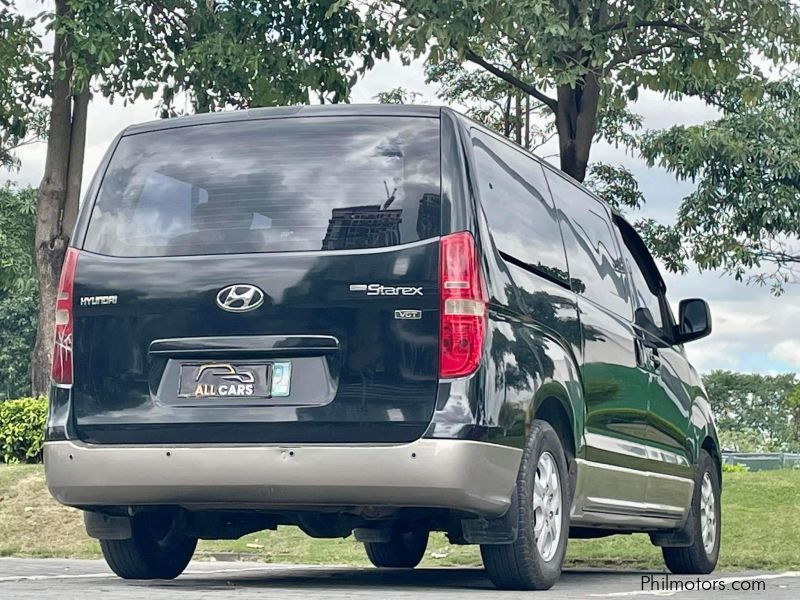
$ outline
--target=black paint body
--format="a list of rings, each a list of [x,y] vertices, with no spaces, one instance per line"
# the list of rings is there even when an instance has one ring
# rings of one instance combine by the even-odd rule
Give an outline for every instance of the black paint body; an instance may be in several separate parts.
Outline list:
[[[369,117],[436,119],[441,132],[440,230],[413,243],[357,251],[339,250],[134,258],[114,258],[81,250],[73,296],[118,295],[117,305],[75,307],[75,383],[71,390],[53,387],[49,439],[76,438],[97,444],[164,443],[294,443],[403,442],[425,437],[473,439],[520,447],[537,412],[546,411],[566,426],[564,443],[572,457],[687,476],[703,442],[717,439],[705,394],[680,345],[662,344],[660,369],[647,360],[646,334],[633,325],[634,298],[628,298],[624,315],[585,297],[582,282],[573,277],[575,248],[597,245],[584,229],[572,227],[552,184],[558,172],[451,110],[428,107],[375,106],[339,106],[260,110],[179,120],[178,127],[276,118],[288,123],[308,116],[350,122]],[[438,380],[439,292],[439,235],[465,230],[472,232],[478,244],[482,271],[490,297],[487,337],[481,366],[472,377],[455,381]],[[200,358],[223,361],[292,359],[294,366],[292,396],[265,401],[221,403],[177,398],[176,364]],[[498,166],[541,206],[541,214],[516,250],[501,246],[485,207],[498,187],[479,180],[476,152],[488,152],[499,143],[520,156]],[[257,284],[267,295],[263,307],[248,314],[227,314],[214,304],[218,290],[233,283]],[[421,286],[424,295],[408,297],[356,295],[348,285],[373,282],[394,286]],[[107,157],[88,193],[77,227],[73,245],[83,249],[90,214],[108,163]],[[652,446],[685,458],[685,464],[634,456],[626,447]],[[616,272],[622,292],[632,283],[624,265],[612,261],[595,264],[599,278]],[[172,128],[168,121],[131,127],[123,137]],[[422,309],[420,320],[395,320],[396,309]],[[573,194],[608,211],[578,186]],[[524,159],[530,165],[518,171],[508,164]],[[556,240],[539,249],[540,239]],[[342,158],[331,155],[331,169]],[[531,258],[530,248],[543,256]]]

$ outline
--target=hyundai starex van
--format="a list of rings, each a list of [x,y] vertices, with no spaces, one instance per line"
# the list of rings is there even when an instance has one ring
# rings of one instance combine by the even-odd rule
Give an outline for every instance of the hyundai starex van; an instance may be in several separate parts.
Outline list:
[[[317,106],[250,110],[171,119],[129,127],[114,141],[87,193],[61,274],[45,454],[48,487],[58,502],[84,510],[85,523],[114,572],[125,578],[173,578],[184,570],[199,539],[229,539],[289,524],[316,538],[356,537],[377,567],[412,568],[423,558],[430,531],[444,531],[452,544],[479,544],[487,572],[497,587],[517,589],[548,589],[559,577],[568,539],[646,531],[674,573],[709,573],[715,566],[720,548],[720,455],[715,427],[701,380],[686,358],[683,344],[710,333],[709,307],[700,299],[683,300],[674,317],[658,267],[632,226],[586,189],[519,147],[451,110],[428,106]]]

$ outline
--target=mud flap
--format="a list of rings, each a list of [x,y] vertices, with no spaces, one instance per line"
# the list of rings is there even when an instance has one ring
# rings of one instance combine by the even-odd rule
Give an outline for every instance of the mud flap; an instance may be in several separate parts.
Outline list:
[[[89,511],[84,511],[84,522],[86,531],[88,536],[96,539],[113,540],[123,540],[132,538],[132,533],[131,518],[124,516],[113,516],[97,512]]]
[[[510,506],[503,516],[492,519],[465,519],[461,521],[462,532],[464,541],[469,544],[511,544],[517,540],[518,532],[518,496],[516,485],[512,492]]]
[[[691,511],[690,512],[683,527],[679,529],[649,532],[649,536],[652,544],[661,547],[686,547],[691,546],[694,542],[695,533]]]

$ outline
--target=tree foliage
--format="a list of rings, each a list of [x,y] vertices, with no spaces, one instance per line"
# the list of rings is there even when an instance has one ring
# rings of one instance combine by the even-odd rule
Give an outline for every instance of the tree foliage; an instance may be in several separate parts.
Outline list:
[[[599,162],[591,164],[588,176],[584,184],[614,208],[621,211],[641,208],[645,201],[644,196],[639,187],[638,182],[632,172],[623,166]]]
[[[616,165],[591,165],[591,146],[600,138],[642,155],[650,165],[662,165],[681,179],[697,181],[698,190],[683,200],[674,225],[641,220],[637,225],[658,257],[673,271],[683,271],[692,263],[703,269],[722,269],[737,278],[769,285],[778,293],[785,282],[798,280],[800,253],[795,244],[800,226],[800,156],[797,131],[800,84],[794,76],[775,80],[800,58],[800,10],[793,0],[732,0],[724,3],[708,0],[544,0],[504,4],[486,0],[370,0],[393,29],[395,43],[418,54],[429,53],[429,76],[443,85],[442,98],[463,102],[466,97],[478,98],[470,115],[508,135],[508,123],[518,113],[502,100],[520,92],[535,102],[532,112],[547,119],[537,132],[542,140],[553,129],[558,135],[561,170],[586,183],[613,205],[638,208],[643,198],[631,173]],[[645,88],[671,99],[696,97],[721,110],[721,118],[704,125],[641,133],[641,120],[628,109]]]
[[[0,403],[4,399],[21,397],[30,394],[31,386],[31,350],[35,340],[37,324],[38,294],[34,291],[9,294],[0,293]]]
[[[41,52],[39,38],[34,29],[35,20],[15,13],[5,2],[0,1],[0,166],[13,167],[17,163],[13,153],[16,148],[25,143],[37,133],[36,126],[40,124],[36,117],[36,113],[43,86],[46,82],[41,75],[46,70],[44,58]]]
[[[643,136],[640,151],[651,165],[659,164],[681,179],[697,181],[696,190],[682,201],[674,225],[669,229],[651,222],[645,231],[657,251],[678,270],[685,270],[689,260],[706,269],[723,269],[738,279],[748,278],[762,284],[770,283],[776,292],[780,292],[784,283],[797,281],[800,251],[795,242],[800,238],[800,78],[791,78],[763,83],[755,89],[740,83],[709,92],[708,100],[721,109],[722,117],[701,125],[672,127],[662,131],[649,132]]]
[[[17,189],[6,183],[0,190],[0,294],[9,293],[27,293],[35,289],[36,279],[33,240],[35,222],[36,190],[32,188]]]
[[[542,145],[555,134],[553,124],[541,125],[541,118],[544,111],[542,105],[536,102],[531,103],[529,96],[503,80],[482,69],[468,68],[454,53],[450,53],[439,62],[428,61],[425,73],[428,82],[439,84],[438,97],[448,104],[457,104],[465,107],[468,116],[516,142],[527,149],[532,149]],[[512,60],[502,47],[486,48],[485,53],[491,55],[495,62],[507,62]]]
[[[797,400],[800,388],[794,374],[768,375],[738,373],[718,370],[707,374],[702,378],[715,414],[717,426],[723,448],[729,450],[746,451],[800,451],[800,424],[797,420]]]
[[[30,377],[31,351],[36,333],[37,291],[33,238],[35,223],[36,192],[33,188],[17,189],[7,185],[0,189],[0,399],[25,395],[30,393]]]
[[[26,397],[0,403],[0,461],[10,464],[41,461],[48,407],[47,399],[43,397],[34,398]]]
[[[378,92],[374,98],[379,104],[413,104],[423,95],[399,86],[387,90]]]
[[[759,71],[754,60],[783,64],[797,57],[800,37],[800,17],[791,0],[732,0],[722,3],[716,0],[540,0],[500,3],[490,0],[375,0],[369,4],[383,12],[387,25],[392,26],[396,42],[419,55],[427,51],[434,64],[454,54],[458,60],[475,64],[535,99],[552,113],[559,140],[561,168],[581,182],[588,168],[590,148],[598,127],[598,113],[604,108],[622,108],[638,97],[640,89],[651,89],[671,97],[690,95],[749,76],[758,80]],[[509,60],[496,62],[493,50],[501,47]]]
[[[201,112],[231,108],[306,103],[313,99],[328,102],[345,101],[358,75],[387,53],[385,38],[370,15],[361,14],[352,4],[326,0],[68,0],[69,12],[56,20],[53,26],[72,42],[74,86],[81,89],[86,81],[95,85],[95,91],[112,98],[160,97],[166,115],[180,112],[181,93],[185,93],[194,111]]]
[[[165,106],[172,109],[173,90],[180,89],[188,92],[198,113],[228,107],[241,108],[319,102],[345,102],[358,76],[373,65],[376,58],[388,56],[385,36],[370,13],[361,13],[350,3],[338,3],[331,0],[229,0],[224,2],[177,2],[186,16],[171,16],[172,35],[180,41],[172,62],[162,70],[161,79],[168,82],[160,87]]]

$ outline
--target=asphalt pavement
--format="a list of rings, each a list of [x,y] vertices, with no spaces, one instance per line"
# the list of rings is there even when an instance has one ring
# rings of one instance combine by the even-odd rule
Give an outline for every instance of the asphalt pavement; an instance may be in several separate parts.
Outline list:
[[[102,561],[77,560],[0,558],[0,598],[12,600],[22,599],[57,600],[81,599],[123,600],[145,598],[186,600],[231,599],[242,600],[272,598],[308,600],[312,598],[356,599],[363,598],[433,600],[466,597],[560,599],[646,598],[668,596],[688,600],[707,598],[768,598],[772,600],[800,599],[800,572],[716,574],[702,578],[668,576],[673,591],[656,590],[648,582],[667,583],[664,573],[611,570],[567,570],[553,589],[546,592],[509,592],[495,590],[481,569],[455,568],[418,569],[413,571],[385,570],[369,568],[280,565],[240,562],[192,562],[184,574],[174,581],[126,581],[116,578]],[[684,587],[678,592],[676,585]]]

